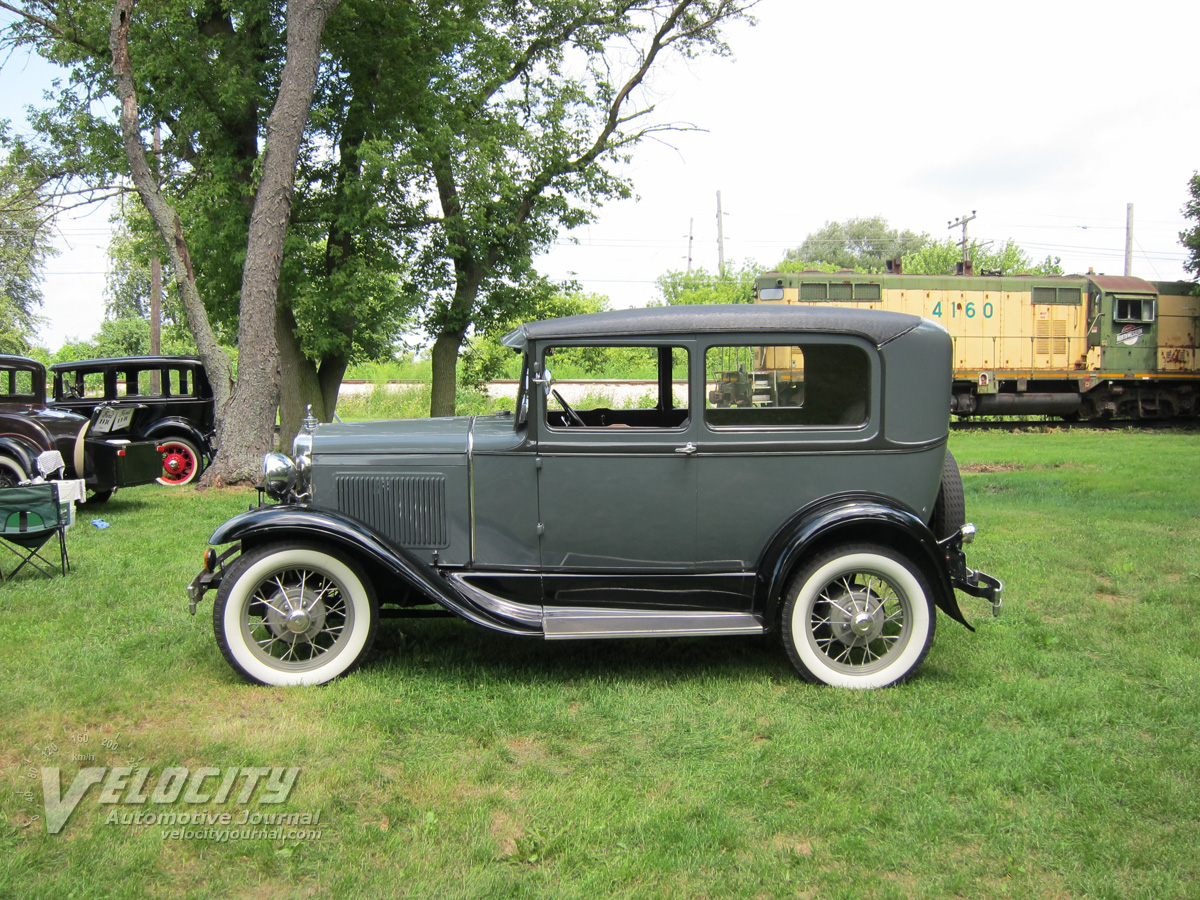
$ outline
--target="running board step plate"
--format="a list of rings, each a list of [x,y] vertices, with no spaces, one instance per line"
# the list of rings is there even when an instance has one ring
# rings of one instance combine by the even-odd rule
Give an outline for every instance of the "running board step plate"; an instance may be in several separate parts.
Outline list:
[[[543,608],[542,622],[545,639],[553,640],[685,636],[761,635],[764,630],[761,620],[753,614],[713,611],[644,610],[622,609],[591,609],[547,606]]]

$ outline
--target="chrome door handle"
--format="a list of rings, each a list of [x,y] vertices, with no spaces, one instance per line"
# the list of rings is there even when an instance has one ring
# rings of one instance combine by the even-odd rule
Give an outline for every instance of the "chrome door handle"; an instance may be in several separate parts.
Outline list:
[[[675,448],[674,452],[677,453],[690,455],[696,453],[698,448],[693,442],[688,442],[682,447]]]

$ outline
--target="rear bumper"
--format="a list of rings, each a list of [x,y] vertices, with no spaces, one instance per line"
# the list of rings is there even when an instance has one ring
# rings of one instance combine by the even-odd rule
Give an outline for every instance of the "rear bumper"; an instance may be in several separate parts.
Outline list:
[[[967,567],[964,545],[972,541],[976,530],[974,525],[968,524],[962,527],[959,532],[938,542],[946,557],[951,582],[954,588],[974,597],[987,600],[991,603],[993,616],[999,616],[1003,600],[1003,582],[996,578],[980,571]]]

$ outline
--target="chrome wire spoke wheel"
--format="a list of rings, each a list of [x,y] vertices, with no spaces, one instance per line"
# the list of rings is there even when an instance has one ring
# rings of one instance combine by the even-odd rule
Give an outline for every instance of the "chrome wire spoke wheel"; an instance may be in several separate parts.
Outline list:
[[[214,628],[226,659],[245,679],[271,685],[320,684],[350,671],[368,651],[373,640],[378,617],[377,604],[369,582],[357,564],[306,542],[265,545],[243,554],[229,568],[222,581],[214,608]]]
[[[299,667],[322,664],[321,656],[338,653],[344,644],[343,636],[353,630],[353,607],[347,603],[340,586],[324,573],[308,567],[282,570],[258,588],[249,599],[245,620],[248,642],[266,661],[294,664]]]
[[[854,545],[833,549],[817,557],[794,578],[786,592],[782,614],[783,639],[790,658],[800,675],[809,681],[853,688],[877,688],[900,682],[911,675],[931,645],[935,627],[932,593],[920,568],[890,548],[867,545]]]
[[[807,637],[816,651],[823,654],[832,666],[840,667],[849,672],[861,674],[887,664],[889,655],[901,651],[911,635],[912,610],[906,595],[899,593],[893,584],[871,571],[844,575],[828,585],[818,593],[818,602],[813,605]]]

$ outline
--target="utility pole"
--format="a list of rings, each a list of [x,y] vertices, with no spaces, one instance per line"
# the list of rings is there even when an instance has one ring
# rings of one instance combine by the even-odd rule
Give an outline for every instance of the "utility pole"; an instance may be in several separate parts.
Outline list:
[[[719,261],[718,272],[719,277],[723,278],[725,273],[724,241],[723,230],[723,217],[721,195],[719,189],[716,193],[717,205],[717,224],[718,246]]]
[[[962,252],[962,261],[960,267],[960,274],[972,274],[972,264],[970,259],[968,237],[968,223],[976,218],[976,211],[972,210],[970,215],[964,215],[948,223],[948,229],[953,229],[961,226],[962,230],[962,238],[960,245]]]
[[[689,223],[688,240],[687,259],[686,274],[690,275],[693,260],[692,255],[692,250],[694,234],[694,218],[690,218]]]
[[[150,262],[151,272],[151,339],[150,354],[156,356],[161,354],[161,297],[162,293],[161,260],[156,251]],[[156,122],[153,132],[153,150],[156,162],[158,181],[161,185],[161,126]],[[151,375],[151,393],[158,394],[161,390],[158,369],[153,369]]]
[[[1125,244],[1124,273],[1127,277],[1132,275],[1132,260],[1134,207],[1132,203],[1127,203],[1126,239]]]

